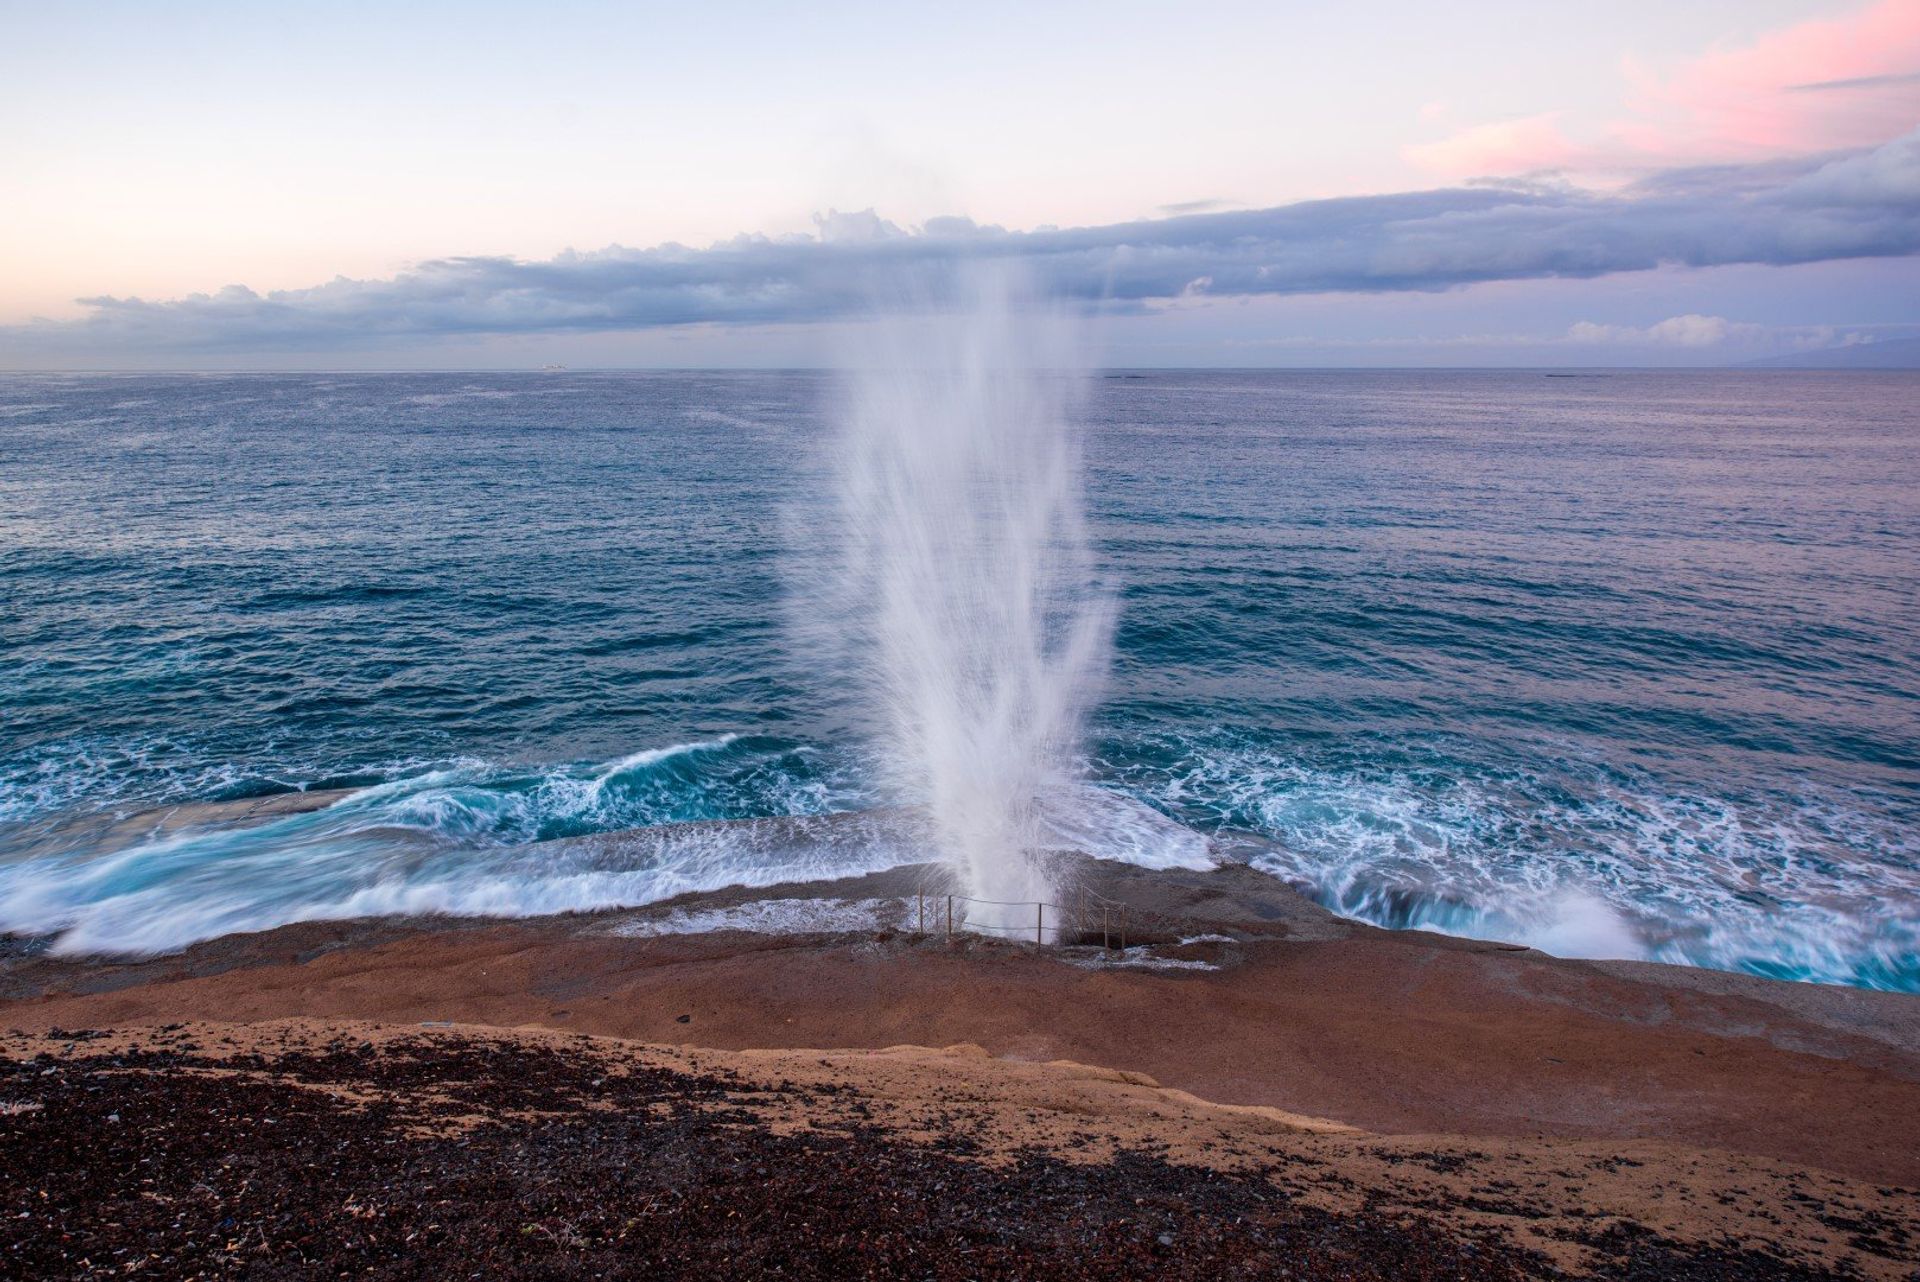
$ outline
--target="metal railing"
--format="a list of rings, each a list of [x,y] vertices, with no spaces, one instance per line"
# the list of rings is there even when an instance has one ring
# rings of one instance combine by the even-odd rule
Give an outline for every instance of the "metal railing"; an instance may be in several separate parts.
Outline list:
[[[1064,905],[1043,901],[998,901],[950,893],[929,894],[923,891],[916,894],[916,924],[918,933],[929,934],[929,910],[933,913],[932,929],[951,937],[956,934],[989,933],[997,937],[1024,938],[1030,933],[1035,946],[1045,946],[1049,929],[1057,942],[1067,937],[1088,942],[1097,928],[1103,947],[1111,951],[1117,938],[1121,950],[1127,948],[1128,906],[1088,891],[1078,904]],[[971,920],[967,912],[968,905],[1033,911],[1033,924]]]

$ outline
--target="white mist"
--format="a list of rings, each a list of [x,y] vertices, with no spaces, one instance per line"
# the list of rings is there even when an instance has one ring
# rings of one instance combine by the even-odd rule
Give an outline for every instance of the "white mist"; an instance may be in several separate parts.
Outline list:
[[[959,891],[980,901],[965,906],[969,925],[1008,932],[1033,928],[1035,901],[1058,902],[1058,892],[1041,857],[1042,806],[1068,799],[1081,726],[1108,670],[1114,603],[1098,581],[1084,512],[1081,440],[1072,420],[1088,378],[1072,320],[1037,303],[1006,275],[969,275],[948,305],[889,320],[847,364],[837,465],[838,589],[826,595],[870,701],[889,784],[901,800],[926,808],[940,858],[952,868]]]

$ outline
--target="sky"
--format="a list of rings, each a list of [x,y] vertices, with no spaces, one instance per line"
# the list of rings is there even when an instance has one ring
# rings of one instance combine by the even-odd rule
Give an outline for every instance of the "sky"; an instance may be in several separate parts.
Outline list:
[[[1721,364],[1920,334],[1920,0],[1617,0],[1605,5],[1369,3],[830,4],[34,3],[0,0],[0,368],[402,368],[816,365],[887,296],[935,297],[957,263],[1012,260],[1093,318],[1108,363],[1145,366],[1555,365]]]

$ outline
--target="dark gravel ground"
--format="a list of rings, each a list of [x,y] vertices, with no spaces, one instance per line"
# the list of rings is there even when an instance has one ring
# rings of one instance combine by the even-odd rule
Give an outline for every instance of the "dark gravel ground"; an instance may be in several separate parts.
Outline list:
[[[592,1051],[445,1035],[382,1044],[339,1041],[260,1055],[198,1044],[186,1033],[163,1031],[138,1049],[98,1049],[90,1032],[58,1033],[45,1053],[0,1064],[0,1277],[676,1278],[680,1277],[1498,1279],[1556,1276],[1544,1258],[1447,1229],[1444,1206],[1422,1219],[1370,1210],[1336,1215],[1292,1200],[1280,1170],[1225,1173],[1130,1152],[1094,1165],[1032,1152],[999,1166],[970,1158],[965,1142],[912,1144],[859,1121],[863,1109],[841,1091],[784,1089],[609,1060]],[[1823,1277],[1760,1252],[1682,1247],[1618,1225],[1589,1239],[1602,1276],[1635,1279],[1759,1279]],[[772,1096],[834,1120],[830,1131],[777,1135],[757,1108]]]

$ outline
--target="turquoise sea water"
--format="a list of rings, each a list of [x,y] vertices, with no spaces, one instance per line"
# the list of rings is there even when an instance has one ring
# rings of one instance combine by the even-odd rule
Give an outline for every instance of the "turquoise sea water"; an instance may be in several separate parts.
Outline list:
[[[1197,831],[1257,835],[1257,864],[1343,912],[1378,922],[1508,938],[1575,955],[1635,956],[1835,982],[1920,991],[1920,377],[1907,373],[1134,373],[1099,378],[1087,409],[1090,502],[1102,559],[1123,594],[1116,669],[1086,746],[1086,777],[1113,800],[1112,855],[1173,860],[1152,814]],[[647,899],[702,885],[793,873],[766,843],[662,845],[628,867],[574,866],[536,841],[685,820],[816,814],[891,802],[845,686],[795,639],[787,565],[824,493],[827,375],[552,374],[4,376],[0,393],[0,931],[61,935],[65,947],[148,949],[304,917],[402,910],[532,912]],[[337,786],[363,789],[342,806],[253,826],[102,839],[104,821],[158,806]],[[849,869],[907,856],[880,843],[821,856]]]

